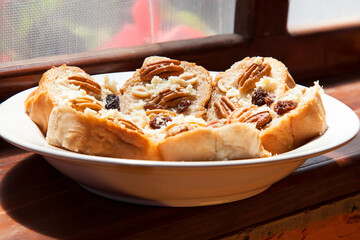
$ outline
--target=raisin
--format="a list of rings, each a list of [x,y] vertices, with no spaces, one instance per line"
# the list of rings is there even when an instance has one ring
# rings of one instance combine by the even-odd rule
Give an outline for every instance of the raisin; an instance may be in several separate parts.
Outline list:
[[[177,106],[176,112],[179,113],[185,112],[191,104],[191,101],[187,99],[182,99],[184,100],[181,100]]]
[[[274,110],[277,114],[282,115],[296,108],[298,104],[299,103],[295,102],[289,100],[286,100],[282,101],[278,101],[275,106],[274,109]]]
[[[105,108],[108,109],[116,109],[120,111],[120,101],[118,96],[114,94],[109,94],[106,98],[106,104]]]
[[[251,99],[252,104],[259,106],[266,104],[265,98],[266,99],[269,95],[269,93],[261,88],[262,87],[258,87],[252,94]]]
[[[169,117],[167,116],[160,116],[158,115],[154,117],[150,120],[149,124],[152,129],[159,129],[163,126],[166,125],[167,121],[168,122],[173,120]]]
[[[274,101],[275,103],[276,97],[274,95],[270,94],[265,98],[265,102],[268,107],[270,107],[271,106]]]
[[[165,109],[164,107],[158,104],[153,103],[149,102],[148,102],[144,104],[143,108],[146,110],[161,109]]]

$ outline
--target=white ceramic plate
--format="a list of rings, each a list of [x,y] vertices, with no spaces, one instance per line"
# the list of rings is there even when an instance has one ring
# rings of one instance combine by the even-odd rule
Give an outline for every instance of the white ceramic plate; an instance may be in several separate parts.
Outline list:
[[[274,183],[288,175],[297,168],[307,159],[334,149],[348,142],[355,137],[359,129],[359,119],[353,111],[341,102],[327,95],[323,95],[323,101],[327,114],[327,119],[329,127],[326,133],[301,147],[289,152],[268,158],[249,159],[225,161],[195,162],[167,162],[123,159],[93,156],[75,153],[48,145],[37,127],[24,112],[24,100],[33,89],[29,89],[11,97],[0,105],[0,135],[6,140],[19,147],[42,155],[52,165],[67,176],[73,179],[90,191],[109,198],[134,203],[165,206],[198,206],[225,203],[250,197],[264,191]],[[130,76],[131,72],[107,74],[112,79],[120,80],[120,84]],[[103,75],[95,75],[96,80],[102,81]]]

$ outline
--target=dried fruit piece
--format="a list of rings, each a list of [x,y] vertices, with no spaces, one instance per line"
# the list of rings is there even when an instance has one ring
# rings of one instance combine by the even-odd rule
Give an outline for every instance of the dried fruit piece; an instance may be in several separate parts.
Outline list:
[[[244,93],[249,91],[255,88],[257,82],[264,76],[268,76],[271,72],[271,68],[270,64],[264,63],[264,58],[259,57],[252,61],[248,60],[250,61],[245,65],[245,70],[239,77],[237,81],[240,91]]]
[[[114,94],[109,94],[106,98],[106,104],[105,108],[108,109],[116,109],[120,111],[120,101],[118,96]]]
[[[161,106],[161,105],[149,102],[145,103],[143,106],[144,110],[148,111],[146,110],[161,109],[165,109],[165,107]]]
[[[147,64],[143,66],[140,70],[140,79],[143,81],[151,81],[154,76],[158,76],[162,78],[167,78],[170,76],[177,76],[181,75],[184,71],[184,68],[180,65],[180,61],[176,60],[169,59],[167,60],[163,60]]]
[[[177,106],[176,111],[177,113],[181,113],[186,111],[191,104],[191,100],[187,99],[182,99]]]
[[[260,87],[256,89],[255,89],[251,96],[251,103],[258,106],[261,106],[265,104],[268,106],[270,106],[276,99],[276,97],[268,92],[264,90]]]
[[[166,116],[161,116],[159,115],[154,117],[150,120],[149,125],[152,129],[159,129],[163,126],[165,126],[167,122],[172,121],[172,119],[170,117]]]
[[[282,115],[296,108],[298,104],[299,103],[289,100],[280,100],[275,103],[274,110],[277,114]]]

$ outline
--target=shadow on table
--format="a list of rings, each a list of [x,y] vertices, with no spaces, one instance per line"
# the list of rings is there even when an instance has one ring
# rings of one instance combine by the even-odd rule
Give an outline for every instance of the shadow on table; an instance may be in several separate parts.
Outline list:
[[[39,233],[50,237],[59,238],[102,239],[115,236],[125,238],[160,225],[158,221],[165,221],[185,213],[186,215],[200,208],[177,208],[155,207],[130,204],[115,201],[100,197],[87,191],[80,187],[77,183],[66,177],[52,167],[40,155],[32,155],[16,165],[5,175],[0,188],[0,197],[2,206],[8,215],[23,226]]]

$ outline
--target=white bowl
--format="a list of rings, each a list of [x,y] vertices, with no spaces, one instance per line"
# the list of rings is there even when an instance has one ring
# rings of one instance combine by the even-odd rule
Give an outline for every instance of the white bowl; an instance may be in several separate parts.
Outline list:
[[[0,135],[6,140],[19,147],[42,155],[48,162],[65,175],[73,179],[90,191],[102,196],[122,201],[141,204],[177,207],[211,205],[235,201],[253,196],[267,189],[273,184],[291,173],[296,169],[307,159],[334,149],[348,142],[355,137],[359,129],[359,119],[353,111],[341,102],[327,95],[323,95],[323,101],[327,114],[327,119],[329,127],[325,134],[292,151],[272,157],[264,158],[223,161],[195,162],[172,162],[137,160],[112,158],[86,155],[68,151],[48,145],[37,127],[24,112],[24,100],[33,89],[28,89],[8,99],[0,105]],[[125,80],[133,73],[130,72],[108,74],[109,78]],[[95,79],[101,79],[104,75],[95,75]]]

